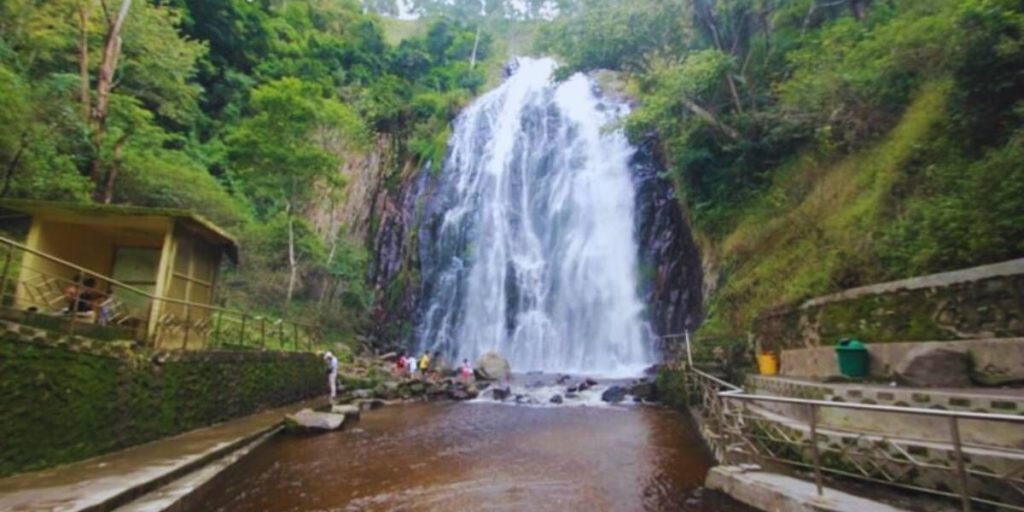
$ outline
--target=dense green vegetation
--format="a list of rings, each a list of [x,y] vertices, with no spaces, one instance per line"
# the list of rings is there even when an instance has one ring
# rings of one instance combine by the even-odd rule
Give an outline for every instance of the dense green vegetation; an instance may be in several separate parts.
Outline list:
[[[742,332],[763,308],[861,284],[1024,256],[1024,6],[1016,0],[914,0],[905,2],[793,0],[636,0],[584,0],[542,31],[540,49],[561,54],[570,71],[606,68],[625,72],[641,105],[627,122],[633,138],[657,137],[671,178],[694,225],[706,257],[719,266],[722,278],[710,305],[706,333]]]
[[[272,0],[0,0],[0,196],[182,207],[196,210],[228,228],[243,241],[243,266],[228,276],[226,291],[232,304],[325,321],[331,328],[352,332],[373,300],[364,284],[368,257],[363,240],[347,240],[344,225],[318,230],[311,222],[317,201],[331,203],[342,196],[346,183],[339,171],[346,158],[366,151],[383,139],[397,162],[434,159],[443,151],[449,121],[460,106],[477,93],[486,78],[484,66],[476,65],[490,56],[492,37],[461,22],[438,18],[417,35],[394,45],[387,43],[380,20],[351,0],[276,1]]]

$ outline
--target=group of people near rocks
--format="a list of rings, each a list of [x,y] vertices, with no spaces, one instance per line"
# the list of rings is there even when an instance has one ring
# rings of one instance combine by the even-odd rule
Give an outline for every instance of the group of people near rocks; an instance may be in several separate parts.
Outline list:
[[[417,359],[414,355],[403,352],[399,353],[395,360],[394,372],[396,377],[403,378],[414,378],[419,377],[430,380],[437,380],[445,376],[449,369],[440,352],[436,351],[431,355],[427,350]],[[322,356],[326,364],[326,371],[330,396],[333,401],[337,395],[337,381],[339,361],[331,351],[325,351]],[[474,378],[474,370],[468,359],[464,359],[456,374],[461,381],[470,383]]]
[[[395,360],[394,372],[397,377],[436,379],[443,377],[449,367],[438,350],[431,354],[425,350],[417,360],[414,354],[403,352],[399,353]],[[468,360],[464,358],[462,364],[458,370],[458,375],[464,382],[473,378],[473,369]]]

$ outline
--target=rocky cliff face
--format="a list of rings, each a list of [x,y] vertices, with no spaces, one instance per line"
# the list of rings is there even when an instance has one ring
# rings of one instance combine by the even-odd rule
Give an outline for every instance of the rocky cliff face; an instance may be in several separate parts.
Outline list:
[[[701,254],[670,183],[660,176],[662,168],[656,157],[653,139],[641,144],[632,162],[633,180],[636,191],[636,231],[639,245],[644,302],[648,305],[650,324],[657,335],[676,334],[696,329],[702,319],[703,312],[704,282]]]

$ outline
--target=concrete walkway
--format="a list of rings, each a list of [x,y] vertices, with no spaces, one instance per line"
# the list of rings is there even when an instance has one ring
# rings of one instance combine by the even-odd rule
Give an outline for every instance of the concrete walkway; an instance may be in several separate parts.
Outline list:
[[[285,415],[307,407],[315,407],[326,404],[326,399],[318,399],[263,412],[86,460],[49,469],[17,475],[0,480],[0,511],[41,511],[58,512],[110,510],[155,489],[243,446],[278,427]]]
[[[788,476],[762,471],[753,467],[748,469],[740,466],[716,466],[710,471],[705,484],[707,488],[725,493],[746,504],[761,510],[773,512],[905,512],[904,510],[882,503],[829,488],[825,489],[823,496],[818,496],[816,488],[814,484]]]

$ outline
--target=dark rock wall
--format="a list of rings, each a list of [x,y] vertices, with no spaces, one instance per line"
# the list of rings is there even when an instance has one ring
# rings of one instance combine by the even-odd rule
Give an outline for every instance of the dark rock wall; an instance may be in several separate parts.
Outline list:
[[[663,169],[656,157],[653,140],[649,140],[640,145],[632,163],[634,184],[636,191],[636,231],[638,239],[641,283],[644,301],[649,307],[649,320],[656,335],[661,336],[695,330],[703,318],[703,274],[700,252],[682,212],[671,183],[660,176]]]

